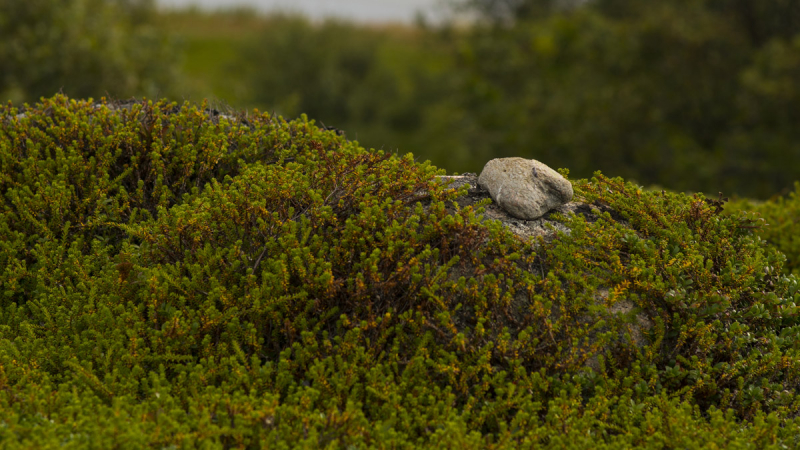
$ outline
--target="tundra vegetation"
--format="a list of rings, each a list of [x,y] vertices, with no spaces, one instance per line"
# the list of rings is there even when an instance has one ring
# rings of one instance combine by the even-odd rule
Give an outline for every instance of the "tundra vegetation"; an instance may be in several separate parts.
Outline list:
[[[314,23],[300,17],[233,12],[157,11],[152,0],[19,0],[0,10],[0,209],[0,447],[309,448],[369,447],[534,448],[792,448],[800,446],[798,286],[800,272],[798,155],[800,0],[667,0],[645,7],[638,1],[457,0],[479,18],[471,25],[368,26],[338,21]],[[481,206],[458,207],[460,191],[438,181],[437,174],[479,170],[490,158],[506,156],[533,158],[567,170],[577,200],[596,208],[596,215],[559,216],[563,231],[554,240],[522,239],[482,216]],[[102,97],[166,97],[173,100],[111,101]],[[226,99],[235,109],[200,102],[204,97]]]
[[[304,113],[321,124],[337,127],[368,148],[414,153],[451,172],[477,172],[492,158],[513,156],[537,159],[553,167],[568,167],[576,177],[588,178],[597,170],[647,186],[658,185],[667,189],[763,199],[789,194],[800,170],[800,89],[800,0],[664,0],[649,8],[634,0],[458,0],[479,19],[470,26],[424,23],[414,26],[374,26],[335,21],[316,23],[293,16],[260,16],[252,11],[157,11],[150,0],[19,0],[0,11],[0,36],[7,45],[0,46],[0,101],[33,102],[61,91],[73,98],[144,96],[177,100],[217,98],[242,109],[255,107],[293,119]]]
[[[759,236],[760,219],[750,212],[725,213],[722,199],[645,189],[617,178],[572,179],[576,200],[598,207],[592,221],[581,215],[559,217],[569,231],[552,240],[520,239],[496,222],[481,219],[481,208],[460,208],[455,200],[466,193],[438,181],[439,168],[391,153],[369,150],[304,118],[287,121],[273,114],[220,112],[190,103],[79,101],[59,95],[22,108],[0,107],[0,377],[0,440],[6,448],[92,447],[315,448],[365,447],[534,448],[792,448],[800,444],[798,279],[784,271],[786,257]],[[631,339],[637,314],[653,322],[640,346]],[[624,300],[636,304],[628,314],[611,314],[613,305]]]

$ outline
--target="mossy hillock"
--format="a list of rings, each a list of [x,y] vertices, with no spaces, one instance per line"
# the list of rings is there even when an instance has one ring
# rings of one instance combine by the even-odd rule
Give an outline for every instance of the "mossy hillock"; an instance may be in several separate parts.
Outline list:
[[[77,101],[59,95],[23,109],[0,107],[0,370],[0,442],[7,448],[197,448],[792,448],[800,444],[797,278],[783,273],[785,257],[754,234],[752,214],[722,214],[722,203],[702,196],[646,191],[619,179],[572,180],[576,197],[588,213],[550,215],[560,224],[554,238],[519,237],[496,221],[483,219],[482,203],[459,204],[469,189],[440,182],[436,167],[362,147],[303,118],[291,121],[258,112],[221,114],[202,106],[146,101],[126,103]],[[639,316],[651,321],[642,343],[633,338]],[[635,306],[622,315],[613,311],[621,301]]]

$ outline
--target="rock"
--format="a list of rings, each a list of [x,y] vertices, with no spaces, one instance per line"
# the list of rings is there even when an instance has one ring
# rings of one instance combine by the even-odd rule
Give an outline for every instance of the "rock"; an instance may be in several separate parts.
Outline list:
[[[490,160],[484,167],[478,179],[478,184],[489,192],[492,199],[502,208],[511,215],[519,219],[528,220],[534,220],[541,217],[546,213],[567,203],[572,199],[573,191],[571,183],[557,172],[539,161],[514,157],[512,158],[501,158]]]
[[[559,213],[564,214],[575,213],[577,208],[584,209],[587,214],[591,214],[589,206],[581,203],[568,203],[548,212],[542,217],[532,220],[520,219],[511,215],[496,203],[492,202],[484,207],[484,218],[498,220],[506,227],[516,235],[522,238],[531,238],[543,235],[546,241],[551,241],[555,236],[557,231],[570,232],[567,228],[557,221],[549,218],[552,213]],[[478,184],[478,175],[472,173],[467,173],[462,175],[452,176],[439,176],[440,181],[448,184],[452,188],[457,189],[464,185],[468,186],[467,195],[458,198],[457,202],[461,208],[472,206],[485,199],[491,199],[490,192]]]
[[[582,215],[587,222],[595,222],[603,213],[608,213],[612,219],[625,226],[630,226],[618,212],[603,204],[590,204],[572,201],[559,205],[545,212],[542,216],[532,220],[519,219],[496,203],[491,203],[485,206],[484,218],[498,221],[518,237],[530,241],[534,248],[538,246],[536,238],[541,237],[547,242],[551,242],[558,237],[558,232],[569,235],[569,229],[558,220],[556,215],[568,216],[573,214]],[[632,315],[631,320],[627,322],[622,333],[611,343],[612,347],[626,340],[635,348],[641,349],[648,344],[646,334],[654,325],[647,312],[639,309],[632,299],[620,298],[609,304],[609,288],[601,287],[594,295],[594,300],[597,305],[607,305],[607,315],[598,312],[585,314],[576,318],[579,324],[587,326],[600,320],[619,315],[626,316]],[[490,197],[490,192],[480,184],[479,177],[473,173],[454,176],[439,176],[440,181],[455,189],[468,185],[467,194],[456,199],[460,208],[472,206]],[[596,371],[600,368],[598,356],[608,351],[610,347],[591,350],[595,337],[599,334],[609,331],[608,326],[591,332],[588,343],[579,344],[576,349],[578,353],[586,356],[586,367]],[[461,276],[467,276],[475,270],[471,267],[462,267],[451,272],[452,279],[456,280]],[[525,297],[522,292],[518,292],[515,301],[524,303]],[[547,267],[540,267],[542,276],[547,272]],[[554,317],[558,315],[558,308],[554,307]],[[568,192],[572,196],[571,184]],[[520,158],[508,158],[527,161]]]
[[[603,213],[608,212],[614,220],[624,223],[622,217],[615,211],[602,204],[593,205],[579,202],[569,202],[558,206],[548,211],[540,217],[532,220],[521,219],[514,216],[496,203],[492,202],[484,207],[484,218],[497,220],[516,235],[524,239],[542,236],[546,242],[552,241],[556,236],[557,232],[569,233],[569,229],[551,216],[555,214],[567,215],[574,214],[580,214],[589,222],[594,222]],[[473,173],[466,173],[461,175],[447,176],[439,176],[439,180],[455,190],[467,184],[468,188],[467,195],[458,198],[457,202],[461,208],[474,205],[485,199],[491,199],[489,191],[479,184],[479,177]]]

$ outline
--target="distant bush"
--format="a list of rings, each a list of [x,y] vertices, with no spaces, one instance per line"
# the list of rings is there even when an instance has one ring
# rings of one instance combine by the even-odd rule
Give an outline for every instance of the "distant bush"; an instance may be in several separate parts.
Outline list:
[[[796,11],[800,2],[700,1],[667,0],[654,7],[642,7],[640,1],[608,0],[586,2],[465,0],[484,19],[468,27],[376,28],[341,22],[312,23],[300,17],[264,17],[263,32],[244,47],[238,65],[249,104],[293,118],[302,113],[343,130],[368,147],[409,150],[452,172],[478,172],[489,158],[512,156],[532,157],[553,166],[568,166],[576,176],[589,177],[596,169],[646,185],[657,184],[673,189],[766,198],[791,187],[798,172],[800,91],[794,82],[800,75],[800,38]]]
[[[453,113],[445,103],[452,91],[452,49],[434,34],[413,28],[369,27],[333,20],[315,24],[302,17],[274,16],[265,19],[263,32],[243,45],[239,64],[247,81],[248,101],[268,111],[273,111],[286,117],[296,117],[303,114],[325,124],[346,131],[348,136],[368,147],[417,152],[428,155],[431,147],[446,146],[454,137],[446,135],[452,130],[439,125],[454,120]],[[452,152],[452,156],[463,159],[464,155]]]
[[[464,73],[462,88],[452,95],[453,112],[464,120],[453,122],[451,134],[460,137],[459,145],[435,146],[426,157],[439,164],[450,162],[454,151],[473,158],[469,164],[449,165],[451,171],[479,171],[488,157],[517,156],[535,158],[555,166],[567,166],[578,176],[586,177],[599,170],[647,185],[658,184],[675,190],[733,194],[764,199],[791,188],[800,172],[800,127],[800,90],[796,81],[800,76],[800,5],[799,1],[725,0],[664,0],[653,6],[634,0],[557,1],[553,0],[461,0],[485,19],[465,34],[454,70]]]
[[[5,0],[0,12],[0,68],[0,101],[32,102],[43,96],[49,97],[60,91],[78,97],[165,95],[169,93],[177,79],[176,53],[166,36],[156,24],[155,8],[152,0]]]
[[[302,118],[291,122],[266,114],[221,115],[207,108],[163,102],[95,103],[58,96],[24,110],[0,107],[0,408],[0,439],[6,447],[94,446],[248,448],[270,447],[651,448],[780,448],[797,446],[800,433],[798,287],[796,277],[781,275],[783,256],[753,235],[747,216],[720,214],[721,204],[697,195],[644,192],[632,184],[602,176],[575,182],[576,199],[617,212],[561,218],[571,231],[550,243],[523,241],[470,207],[461,209],[453,201],[463,193],[438,182],[436,167],[361,147]],[[629,335],[639,313],[653,322],[644,346],[636,345]],[[630,314],[611,314],[609,307],[625,299],[635,304]]]

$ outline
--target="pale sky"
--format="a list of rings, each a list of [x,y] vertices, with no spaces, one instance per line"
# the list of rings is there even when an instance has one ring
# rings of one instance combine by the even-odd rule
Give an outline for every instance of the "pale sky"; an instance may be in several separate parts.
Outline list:
[[[285,11],[302,13],[313,19],[320,19],[328,17],[338,17],[363,22],[401,22],[412,23],[415,17],[416,11],[423,11],[428,19],[435,20],[440,17],[443,10],[441,6],[443,0],[157,0],[158,5],[168,8],[174,8],[195,5],[202,8],[211,10],[245,5],[253,7],[262,12]]]

